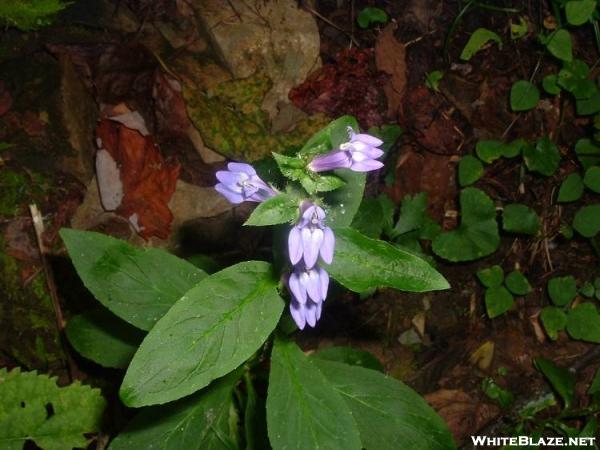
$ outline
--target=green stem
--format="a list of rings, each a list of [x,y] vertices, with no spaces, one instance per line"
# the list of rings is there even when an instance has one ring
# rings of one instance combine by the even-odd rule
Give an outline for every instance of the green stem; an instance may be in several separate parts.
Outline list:
[[[480,7],[480,8],[489,10],[510,13],[518,13],[522,10],[519,8],[515,8],[503,7],[492,5],[485,3],[477,2],[476,1],[475,6]]]
[[[476,0],[469,0],[454,19],[447,33],[444,45],[444,59],[446,64],[449,64],[449,47],[453,36],[459,23],[462,18],[474,3]]]

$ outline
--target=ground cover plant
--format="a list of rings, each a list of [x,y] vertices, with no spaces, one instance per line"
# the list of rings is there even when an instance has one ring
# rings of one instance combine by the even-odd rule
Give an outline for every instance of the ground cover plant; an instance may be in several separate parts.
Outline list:
[[[237,1],[51,1],[0,4],[0,223],[0,448],[181,449],[357,449],[550,448],[560,440],[572,448],[598,448],[600,401],[600,95],[600,8],[598,0],[357,2]]]

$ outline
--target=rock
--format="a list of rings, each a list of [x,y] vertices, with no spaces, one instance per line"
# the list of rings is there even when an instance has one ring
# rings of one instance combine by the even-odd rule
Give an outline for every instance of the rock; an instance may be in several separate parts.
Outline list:
[[[169,207],[173,214],[173,221],[172,226],[174,230],[181,226],[184,223],[203,218],[207,218],[217,216],[234,208],[232,204],[212,187],[201,187],[178,180],[176,185],[176,189],[169,203]]]
[[[208,33],[214,47],[227,67],[236,78],[246,78],[258,71],[263,71],[273,83],[262,104],[264,110],[268,112],[271,119],[275,118],[278,112],[277,105],[280,100],[287,102],[287,95],[290,88],[302,82],[310,72],[319,67],[321,63],[319,55],[320,43],[317,25],[311,14],[299,8],[295,0],[283,0],[276,2],[265,2],[261,0],[233,0],[226,2],[218,0],[196,0],[193,6],[201,22]]]

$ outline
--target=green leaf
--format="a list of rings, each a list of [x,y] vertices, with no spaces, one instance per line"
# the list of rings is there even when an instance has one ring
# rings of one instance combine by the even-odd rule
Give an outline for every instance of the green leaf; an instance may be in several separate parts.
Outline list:
[[[577,155],[579,161],[586,170],[591,166],[596,165],[600,163],[600,146],[596,145],[592,140],[588,139],[579,139],[576,143],[575,147],[575,151]]]
[[[359,429],[363,448],[382,450],[413,449],[451,450],[456,448],[446,424],[424,400],[414,391],[399,381],[372,370],[340,363],[311,358],[333,387],[345,400]],[[335,444],[332,449],[342,449],[347,447]],[[314,446],[305,448],[318,448]]]
[[[600,90],[596,88],[595,92],[587,98],[576,98],[576,111],[577,115],[583,116],[592,115],[600,112]]]
[[[572,45],[570,33],[564,29],[559,29],[551,34],[548,38],[545,44],[548,50],[552,55],[561,60],[566,61],[570,61],[573,59],[572,52]]]
[[[36,445],[46,450],[61,450],[87,447],[88,441],[84,434],[99,430],[106,403],[99,390],[76,383],[61,388],[56,385],[57,379],[31,372],[22,372],[18,368],[9,372],[5,369],[0,369],[0,448],[10,450],[22,449],[26,440],[33,440]],[[53,412],[50,416],[49,411]]]
[[[510,103],[512,111],[526,111],[535,108],[539,101],[540,93],[537,87],[529,81],[523,80],[519,80],[512,85],[510,95]]]
[[[564,306],[574,299],[577,293],[576,279],[570,275],[563,277],[555,277],[549,280],[547,287],[548,293],[553,303],[558,306]]]
[[[528,30],[528,23],[525,17],[519,15],[519,23],[513,23],[511,19],[510,27],[511,39],[513,40],[517,40],[523,37],[527,34]]]
[[[244,430],[246,446],[246,450],[259,450],[271,448],[268,439],[266,412],[266,396],[257,394],[250,372],[246,372],[244,377],[246,392],[246,403],[244,411]],[[287,316],[293,322],[291,316]]]
[[[355,292],[362,292],[372,288],[386,286],[405,291],[418,292],[447,289],[449,285],[443,276],[421,258],[391,245],[383,241],[371,239],[350,228],[336,228],[334,231],[336,238],[335,252],[333,262],[327,269],[331,277],[347,288]]]
[[[523,156],[528,169],[546,176],[552,176],[559,167],[561,157],[557,146],[547,136],[538,141],[535,147],[528,145],[523,148]]]
[[[558,84],[558,76],[555,74],[550,74],[543,78],[542,82],[542,86],[546,92],[552,95],[558,95],[561,90]]]
[[[558,337],[558,332],[564,329],[567,323],[567,317],[562,309],[554,306],[547,306],[542,309],[540,317],[543,325],[548,335],[552,340],[556,340]]]
[[[354,172],[348,169],[340,169],[333,172],[347,184],[342,187],[325,195],[324,200],[330,207],[327,212],[327,224],[332,227],[345,227],[351,224],[359,208],[362,201],[366,180],[366,174]]]
[[[594,285],[590,282],[589,281],[584,283],[582,287],[579,289],[579,293],[583,296],[586,297],[591,298],[594,296],[595,290]]]
[[[573,227],[578,233],[587,238],[594,238],[600,231],[600,204],[594,204],[583,207],[577,211],[573,221]]]
[[[389,22],[389,16],[383,9],[375,7],[367,7],[362,9],[357,18],[357,22],[361,28],[366,29],[371,25],[375,23],[381,23],[383,24]]]
[[[512,307],[514,300],[512,295],[503,285],[498,287],[488,288],[485,294],[485,300],[486,308],[489,318],[494,318],[505,313]]]
[[[483,175],[484,169],[482,163],[476,158],[470,155],[466,155],[460,160],[458,168],[458,173],[459,183],[461,187],[465,187],[474,183]]]
[[[443,77],[444,75],[442,71],[436,70],[426,74],[426,78],[425,82],[427,87],[432,90],[436,92],[439,92],[439,83]]]
[[[516,203],[514,204],[505,205],[503,212],[503,229],[508,232],[519,233],[534,235],[539,231],[541,224],[538,216],[535,211],[525,205]]]
[[[502,388],[490,377],[486,377],[482,382],[482,390],[486,396],[495,401],[503,408],[507,408],[513,403],[514,399],[512,393]]]
[[[121,320],[105,308],[93,310],[73,317],[68,321],[65,331],[70,344],[83,356],[105,367],[120,368],[126,368],[131,360],[144,336],[143,332]]]
[[[600,166],[592,166],[587,169],[584,176],[583,182],[586,187],[596,193],[600,193]]]
[[[129,422],[125,429],[110,443],[109,450],[137,450],[157,448],[164,450],[233,450],[238,448],[234,438],[235,432],[230,425],[230,414],[234,411],[233,396],[233,390],[239,379],[240,375],[237,371],[212,384],[205,389],[187,398],[158,407],[145,408]]]
[[[569,370],[556,366],[553,362],[540,357],[534,359],[535,365],[542,373],[550,383],[556,392],[560,395],[564,402],[565,409],[569,408],[572,402],[575,392],[575,377]]]
[[[359,124],[353,116],[345,115],[333,121],[313,135],[305,144],[298,153],[299,156],[314,155],[325,153],[335,148],[337,148],[343,143],[348,141],[349,137],[348,128],[352,128],[355,132],[359,132]]]
[[[273,197],[268,199],[260,203],[252,213],[244,225],[253,226],[263,226],[274,225],[284,223],[290,223],[296,220],[299,214],[300,199],[296,196],[285,193],[281,193]]]
[[[571,0],[566,3],[565,7],[566,17],[569,24],[577,26],[581,25],[585,23],[591,19],[594,12],[596,8],[596,0]]]
[[[306,161],[298,157],[293,157],[279,154],[275,152],[272,152],[273,157],[279,168],[279,169],[283,176],[293,181],[298,181],[309,176],[307,173],[306,165]]]
[[[484,140],[476,142],[476,152],[478,157],[483,161],[488,164],[489,164],[501,157],[503,152],[502,149],[504,145],[501,141],[493,140]]]
[[[461,53],[460,58],[465,61],[470,60],[474,54],[481,50],[489,41],[493,41],[499,44],[499,47],[502,48],[502,41],[500,37],[495,33],[490,30],[483,28],[479,28],[472,33],[463,50]]]
[[[371,369],[380,372],[384,372],[384,367],[378,358],[368,351],[356,349],[351,347],[334,346],[320,350],[312,355],[311,357],[329,361],[333,361],[347,364],[353,366],[359,366],[367,369]]]
[[[530,284],[526,277],[518,270],[514,270],[507,275],[505,280],[505,284],[509,291],[516,295],[527,295],[532,289]]]
[[[432,249],[439,257],[455,262],[473,260],[486,256],[492,253],[498,248],[500,241],[496,219],[496,211],[492,200],[481,190],[474,188],[466,188],[461,191],[460,197],[461,213],[462,218],[460,226],[455,230],[439,234],[432,242]]]
[[[364,198],[352,223],[352,227],[366,236],[376,239],[380,237],[384,226],[384,212],[381,203],[378,199],[370,198]]]
[[[315,360],[307,358],[294,342],[276,339],[272,351],[267,402],[267,419],[269,439],[274,450],[335,449],[358,450],[362,448],[357,425],[347,404],[321,372]]]
[[[3,0],[0,4],[0,23],[10,26],[14,26],[24,31],[32,31],[51,24],[53,17],[68,6],[71,2],[64,2],[60,0]]]
[[[559,190],[557,201],[562,203],[567,202],[572,202],[578,200],[582,196],[584,189],[584,185],[581,176],[577,173],[572,173],[565,178],[562,183]]]
[[[120,397],[126,405],[135,407],[168,402],[190,394],[208,385],[211,381],[228,373],[248,359],[266,340],[277,324],[283,308],[283,303],[277,292],[277,282],[268,263],[256,261],[250,261],[231,266],[204,279],[182,297],[155,326],[144,340],[129,367],[120,390]]]
[[[77,272],[84,284],[101,303],[119,317],[141,329],[148,330],[157,322],[182,295],[205,277],[205,273],[191,264],[163,250],[152,248],[138,248],[123,241],[99,233],[67,229],[62,229],[60,233]]]
[[[421,192],[413,196],[407,195],[402,199],[401,208],[398,220],[394,227],[394,235],[400,235],[421,228],[425,220],[427,208],[427,192]]]
[[[482,269],[477,272],[477,276],[483,285],[488,288],[497,287],[501,286],[504,280],[504,273],[502,268],[498,264],[490,267]]]
[[[573,339],[577,339],[595,343],[600,343],[600,316],[594,303],[588,302],[579,304],[569,312],[567,319],[567,330],[569,334]]]

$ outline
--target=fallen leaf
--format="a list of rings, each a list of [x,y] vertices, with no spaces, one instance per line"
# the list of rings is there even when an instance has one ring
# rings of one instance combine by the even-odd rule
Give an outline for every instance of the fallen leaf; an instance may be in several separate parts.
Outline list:
[[[407,81],[406,54],[406,49],[403,43],[398,42],[395,37],[394,33],[397,27],[396,23],[392,22],[379,34],[375,48],[375,56],[377,69],[390,76],[383,86],[384,91],[386,95],[388,104],[388,117],[395,118],[402,101],[406,88]]]

